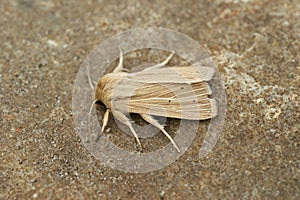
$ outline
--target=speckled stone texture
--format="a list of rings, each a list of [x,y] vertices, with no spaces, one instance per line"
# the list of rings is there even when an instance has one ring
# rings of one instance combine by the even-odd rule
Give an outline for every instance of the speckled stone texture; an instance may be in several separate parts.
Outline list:
[[[299,153],[300,113],[300,67],[299,63],[300,51],[300,1],[263,0],[165,1],[111,1],[91,0],[87,1],[31,0],[1,0],[0,5],[0,24],[1,28],[0,41],[1,124],[0,151],[0,199],[23,199],[27,198],[52,199],[300,199],[300,157]],[[204,136],[200,130],[190,149],[172,165],[158,171],[142,174],[134,174],[117,171],[106,167],[94,158],[81,144],[72,118],[72,89],[75,77],[81,63],[93,48],[103,40],[115,34],[132,28],[149,26],[170,28],[188,35],[204,46],[212,55],[217,66],[225,81],[228,103],[226,122],[222,136],[213,150],[206,158],[199,159],[198,150]],[[110,124],[112,141],[118,142],[118,136],[125,134],[111,120]],[[160,141],[169,142],[162,135],[152,141],[142,140],[145,144],[157,145]],[[120,142],[120,146],[130,146],[134,151],[135,143],[134,138],[123,136],[127,138],[127,143]],[[172,126],[172,119],[168,125]]]

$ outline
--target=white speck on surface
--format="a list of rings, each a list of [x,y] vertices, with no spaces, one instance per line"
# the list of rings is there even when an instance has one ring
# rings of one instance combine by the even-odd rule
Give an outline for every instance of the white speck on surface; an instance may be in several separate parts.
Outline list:
[[[59,44],[55,41],[53,40],[49,40],[48,39],[47,44],[52,47],[57,47],[58,45]]]

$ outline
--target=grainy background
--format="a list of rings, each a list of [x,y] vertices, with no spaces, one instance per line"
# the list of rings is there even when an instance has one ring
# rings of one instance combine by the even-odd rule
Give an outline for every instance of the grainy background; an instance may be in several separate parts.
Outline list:
[[[299,137],[300,129],[300,68],[299,64],[300,40],[300,1],[259,0],[170,1],[111,1],[91,0],[87,1],[31,0],[1,0],[0,5],[0,45],[1,121],[0,156],[0,199],[29,198],[74,199],[249,199],[300,199],[300,189]],[[199,132],[190,150],[173,164],[161,170],[144,174],[132,174],[113,170],[104,166],[92,156],[82,145],[74,130],[71,107],[73,83],[81,62],[98,43],[115,34],[134,27],[161,26],[185,33],[206,47],[213,56],[220,73],[224,76],[228,98],[228,109],[223,136],[207,158],[198,159],[198,148],[204,136]],[[123,134],[116,126],[111,123],[112,135]],[[134,145],[134,140],[129,138],[130,145]],[[168,141],[161,135],[161,140]]]

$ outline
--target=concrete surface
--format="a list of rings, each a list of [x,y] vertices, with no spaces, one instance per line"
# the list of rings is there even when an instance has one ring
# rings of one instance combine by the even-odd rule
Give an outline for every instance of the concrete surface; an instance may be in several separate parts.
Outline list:
[[[91,0],[87,1],[33,0],[1,0],[0,5],[0,22],[1,26],[0,43],[1,122],[0,175],[0,199],[45,199],[225,199],[300,199],[300,187],[299,136],[300,130],[300,60],[300,1],[264,0],[164,1],[111,1]],[[203,136],[200,132],[190,149],[172,165],[158,171],[144,174],[133,174],[113,170],[100,163],[82,146],[79,138],[74,129],[71,106],[72,102],[72,89],[76,73],[81,63],[88,54],[98,43],[115,34],[133,27],[161,26],[185,33],[203,45],[210,51],[219,70],[225,79],[228,102],[228,110],[223,135],[207,158],[198,159],[198,144],[202,142]],[[121,130],[111,124],[111,135],[122,135]],[[134,146],[135,141],[129,137],[129,145]],[[118,142],[118,136],[111,140]]]

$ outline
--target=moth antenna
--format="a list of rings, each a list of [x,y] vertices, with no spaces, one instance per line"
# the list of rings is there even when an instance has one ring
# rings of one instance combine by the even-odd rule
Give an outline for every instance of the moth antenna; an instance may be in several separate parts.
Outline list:
[[[89,84],[92,90],[94,90],[94,86],[91,79],[90,75],[89,66],[87,68],[88,78]]]
[[[121,47],[119,47],[120,53],[119,61],[118,65],[113,71],[113,73],[122,71],[123,69],[123,53]]]
[[[104,115],[103,119],[103,123],[101,131],[103,133],[106,126],[109,118],[109,114],[110,110],[108,109],[107,109]]]
[[[88,118],[88,122],[89,132],[90,134],[90,118],[92,110],[92,109],[94,105],[97,101],[98,100],[94,100],[90,108]]]

